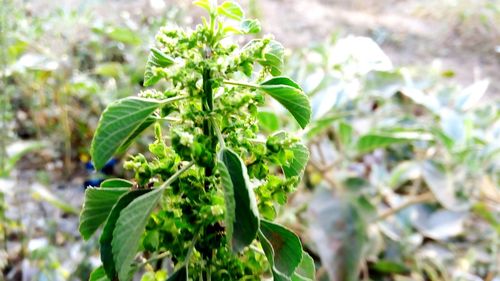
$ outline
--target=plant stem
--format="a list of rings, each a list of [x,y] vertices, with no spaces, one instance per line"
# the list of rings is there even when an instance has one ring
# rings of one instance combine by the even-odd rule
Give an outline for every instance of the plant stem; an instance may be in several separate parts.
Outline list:
[[[389,210],[384,213],[380,214],[377,218],[377,220],[383,220],[391,216],[408,207],[417,204],[427,202],[434,200],[434,196],[431,192],[428,192],[424,193],[409,199],[405,202],[396,207]]]
[[[161,101],[162,104],[165,104],[177,101],[187,99],[191,97],[189,96],[177,96],[179,97],[174,97],[166,99]]]
[[[194,236],[191,242],[191,244],[188,250],[186,257],[184,261],[184,266],[187,266],[192,255],[196,241],[197,241],[200,231],[199,229]]]
[[[146,260],[139,265],[139,267],[145,266],[145,265],[150,263],[154,261],[162,259],[166,257],[171,253],[167,251],[157,255],[157,256],[151,258],[147,260]]]
[[[212,113],[214,105],[213,104],[213,93],[211,77],[211,71],[209,67],[206,67],[203,71],[203,89],[202,106],[203,110],[208,117]],[[204,135],[211,139],[213,138],[213,129],[208,119],[203,120],[203,129]],[[206,166],[205,171],[205,177],[208,178],[212,176],[213,172],[212,168]],[[210,184],[208,180],[205,183],[205,190],[208,190]],[[216,142],[212,141],[212,145],[211,149],[215,151]]]
[[[204,97],[206,98],[207,106],[208,111],[213,111],[213,92],[211,78],[211,70],[208,68],[204,70],[203,75],[203,85]]]
[[[162,117],[154,116],[155,119],[158,120],[166,121],[171,122],[181,122],[182,120],[178,118],[172,117]]]
[[[191,162],[187,164],[187,165],[180,169],[159,187],[160,188],[165,188],[171,184],[181,175],[186,171],[192,166],[194,165],[194,162]]]
[[[251,83],[247,83],[235,81],[229,80],[224,80],[223,82],[226,84],[230,85],[239,86],[254,88],[260,88],[260,85],[255,84]]]
[[[217,125],[214,118],[209,119],[211,120],[212,126],[214,129],[218,138],[219,143],[221,147],[221,148],[225,148],[225,142],[219,127]]]

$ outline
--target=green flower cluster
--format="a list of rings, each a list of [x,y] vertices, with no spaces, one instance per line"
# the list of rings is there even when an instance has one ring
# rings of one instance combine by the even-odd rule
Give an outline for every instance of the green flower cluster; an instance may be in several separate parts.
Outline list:
[[[245,76],[249,78],[271,75],[272,67],[261,66],[258,73],[254,73],[256,61],[266,62],[263,53],[270,44],[278,44],[269,38],[253,40],[240,50],[236,44],[225,44],[212,36],[206,25],[200,25],[194,30],[186,30],[176,27],[163,27],[156,38],[161,51],[175,58],[173,66],[168,68],[156,67],[154,73],[168,81],[168,89],[162,93],[156,90],[144,90],[140,95],[146,98],[165,99],[175,96],[188,96],[189,98],[162,107],[160,118],[168,116],[178,118],[169,125],[174,126],[168,138],[163,137],[161,125],[155,126],[156,139],[149,147],[151,161],[141,154],[133,156],[125,164],[125,168],[134,171],[136,182],[143,186],[155,181],[164,181],[173,175],[179,168],[180,161],[194,161],[197,167],[182,175],[165,194],[161,211],[153,215],[147,227],[143,242],[144,248],[151,251],[168,251],[177,259],[183,260],[193,236],[198,235],[196,246],[201,263],[212,268],[213,277],[218,276],[223,280],[238,280],[244,276],[259,276],[266,267],[261,255],[249,250],[244,253],[244,260],[230,253],[226,246],[223,222],[225,206],[218,173],[205,174],[205,169],[215,169],[218,138],[210,127],[210,120],[216,121],[227,146],[241,155],[248,168],[248,174],[256,192],[259,210],[265,218],[272,219],[276,216],[276,202],[282,205],[286,203],[286,197],[298,183],[298,176],[286,179],[279,168],[293,157],[293,152],[289,148],[299,140],[282,133],[265,138],[259,132],[257,116],[259,107],[264,105],[265,97],[256,88],[224,85],[223,81]],[[205,106],[204,75],[210,73],[209,83],[214,94],[212,108]],[[227,34],[219,33],[217,37],[223,37]],[[196,269],[189,273],[194,277]]]
[[[298,85],[287,77],[281,77],[283,62],[283,47],[269,37],[253,40],[241,48],[228,39],[230,35],[260,32],[260,27],[255,20],[246,20],[240,7],[234,1],[227,1],[218,6],[213,1],[201,0],[194,3],[210,11],[210,20],[205,20],[193,30],[169,26],[162,28],[156,37],[157,47],[152,49],[146,68],[144,85],[150,86],[161,81],[164,91],[150,89],[142,91],[138,97],[124,99],[111,104],[104,112],[93,141],[91,153],[97,168],[116,151],[122,151],[143,131],[154,123],[155,139],[149,146],[149,153],[132,155],[123,167],[134,172],[134,189],[109,190],[110,185],[123,185],[125,181],[107,182],[99,189],[90,190],[87,195],[80,228],[86,238],[99,227],[90,224],[94,213],[101,211],[96,197],[110,203],[110,214],[105,224],[101,247],[103,270],[109,279],[129,279],[134,257],[130,252],[136,247],[149,257],[145,265],[161,267],[157,261],[168,257],[177,270],[168,280],[187,280],[187,276],[193,280],[260,280],[266,274],[291,277],[303,258],[309,257],[302,250],[299,239],[290,231],[269,221],[276,217],[278,206],[286,203],[288,194],[296,188],[308,158],[307,149],[295,138],[282,131],[266,137],[259,132],[258,109],[265,104],[265,94],[269,94],[288,109],[303,128],[309,121],[311,112],[309,102]],[[281,246],[267,240],[270,234],[283,238],[294,255],[291,260],[273,267],[275,253],[269,250],[276,245],[276,257],[280,258]],[[126,213],[143,218],[130,227]]]

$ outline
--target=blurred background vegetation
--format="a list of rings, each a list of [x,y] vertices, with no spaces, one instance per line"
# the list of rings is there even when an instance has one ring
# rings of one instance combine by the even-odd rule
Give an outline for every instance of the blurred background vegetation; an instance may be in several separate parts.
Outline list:
[[[443,280],[500,281],[500,2],[496,0],[353,0],[248,0],[240,2],[252,16],[261,19],[264,33],[271,33],[287,47],[287,74],[300,83],[311,98],[314,110],[312,126],[300,134],[311,150],[311,158],[301,185],[277,219],[299,233],[305,247],[315,258],[319,280]],[[89,272],[99,264],[97,241],[83,243],[77,230],[79,210],[83,199],[84,186],[108,177],[122,176],[121,162],[126,156],[118,158],[102,171],[94,172],[89,162],[88,149],[99,116],[106,104],[117,98],[136,94],[141,88],[146,57],[158,28],[167,23],[196,25],[201,11],[194,9],[188,0],[43,1],[0,0],[0,106],[1,110],[0,167],[0,280],[87,280]],[[297,129],[280,107],[270,103],[259,115],[262,130],[270,132],[282,126]],[[143,151],[141,143],[131,149]],[[241,38],[242,44],[252,38]]]

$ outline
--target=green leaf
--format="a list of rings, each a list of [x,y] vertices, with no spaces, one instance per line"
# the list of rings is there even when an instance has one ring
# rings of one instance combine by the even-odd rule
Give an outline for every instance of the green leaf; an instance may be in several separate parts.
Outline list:
[[[164,188],[159,188],[140,196],[135,199],[121,211],[114,230],[113,233],[113,238],[111,242],[112,246],[112,251],[119,280],[125,281],[131,279],[131,265],[139,247],[139,243],[147,222],[152,212],[155,208],[162,195]]]
[[[261,32],[261,25],[259,21],[254,19],[247,19],[243,21],[242,20],[240,27],[240,31],[245,34],[255,34]]]
[[[443,109],[440,113],[440,121],[441,127],[445,135],[451,139],[454,144],[464,144],[467,138],[466,127],[463,114],[461,114],[452,110],[447,109]]]
[[[100,186],[102,188],[126,188],[130,188],[134,186],[134,183],[124,179],[116,178],[110,178],[112,179],[108,179],[102,182]]]
[[[366,232],[367,226],[361,209],[357,203],[351,202],[350,196],[336,197],[331,194],[331,192],[325,189],[318,189],[309,205],[308,214],[308,220],[310,224],[310,239],[318,250],[317,253],[321,259],[322,264],[328,273],[330,280],[355,281],[359,280],[359,270],[363,256],[363,250],[365,247]]]
[[[88,240],[90,237],[99,227],[105,221],[114,205],[118,201],[119,197],[127,192],[129,188],[87,188],[85,192],[85,197],[82,210],[80,217],[79,232],[85,240]]]
[[[291,159],[287,165],[283,165],[282,168],[285,175],[288,178],[296,176],[301,176],[308,162],[309,156],[309,152],[306,146],[301,143],[298,143],[293,145],[290,149],[294,153],[293,159]]]
[[[488,206],[484,203],[482,202],[478,202],[472,207],[472,211],[477,215],[484,219],[486,221],[496,230],[497,234],[500,234],[500,222],[495,216],[493,212],[489,210]]]
[[[457,197],[455,193],[455,188],[452,177],[451,173],[442,165],[436,162],[429,160],[422,163],[422,175],[425,182],[439,203],[444,207],[451,210],[459,210],[463,208],[463,204]]]
[[[357,150],[361,153],[365,153],[373,150],[379,148],[384,148],[395,144],[408,143],[415,141],[430,141],[434,139],[429,134],[417,132],[402,132],[400,133],[396,133],[368,134],[361,137],[360,138],[357,143]]]
[[[149,55],[148,60],[146,66],[144,77],[144,81],[143,86],[147,87],[151,86],[158,82],[161,78],[161,77],[155,74],[155,68],[168,67],[174,63],[174,59],[168,56],[160,50],[155,48],[151,48],[151,52]]]
[[[415,103],[423,106],[429,110],[433,113],[437,115],[439,115],[442,108],[443,107],[440,102],[438,98],[434,95],[425,94],[424,92],[415,88],[406,87],[402,89],[401,89],[400,93],[412,100]]]
[[[271,132],[277,131],[280,127],[280,121],[276,114],[272,112],[266,111],[260,111],[257,116],[259,121],[259,123],[264,130]]]
[[[231,177],[228,170],[223,162],[220,159],[218,162],[218,167],[220,175],[221,180],[221,184],[223,188],[224,192],[224,200],[226,209],[225,216],[225,228],[226,232],[227,240],[230,241],[230,245],[232,246],[233,232],[234,225],[236,218],[236,206],[234,192],[234,188]]]
[[[217,8],[217,12],[221,15],[223,15],[229,18],[237,21],[241,21],[243,19],[244,13],[240,5],[238,4],[234,1],[225,1]]]
[[[339,115],[335,115],[333,116],[323,117],[323,118],[315,120],[311,125],[308,130],[306,134],[307,138],[310,139],[318,135],[323,132],[327,129],[332,127],[332,124],[343,117]]]
[[[213,11],[212,10],[212,5],[210,0],[197,0],[199,1],[194,1],[193,4],[202,8],[209,12]]]
[[[316,280],[315,277],[315,264],[313,259],[307,252],[303,251],[302,254],[302,260],[291,279],[293,281],[312,281]]]
[[[115,280],[117,273],[113,256],[112,248],[113,232],[119,218],[121,211],[130,204],[133,200],[142,195],[152,190],[144,189],[130,191],[121,196],[116,203],[112,208],[106,221],[100,238],[100,248],[101,260],[103,264],[103,267],[109,279]]]
[[[394,95],[397,91],[401,89],[405,83],[404,77],[399,70],[392,70],[390,71],[373,71],[369,72],[366,76],[366,82],[365,89],[368,91],[373,92],[379,96],[382,96],[388,98]]]
[[[279,280],[283,278],[286,280],[290,280],[290,279],[301,262],[303,250],[300,240],[293,232],[282,226],[266,220],[261,220],[260,231],[260,236],[261,243],[267,258],[271,266],[275,280]]]
[[[116,151],[137,129],[161,104],[161,102],[154,100],[135,97],[129,97],[111,103],[104,111],[100,119],[92,142],[90,151],[96,170],[100,170],[108,160]]]
[[[274,263],[274,251],[272,245],[268,239],[263,235],[261,231],[259,231],[258,236],[259,236],[259,240],[270,265],[272,272],[274,281],[290,281],[291,279],[285,275],[275,268]]]
[[[353,129],[351,125],[343,121],[339,123],[338,128],[339,136],[341,144],[345,147],[350,145],[352,138]]]
[[[388,182],[387,183],[389,187],[395,190],[405,183],[405,182],[412,181],[416,179],[421,177],[421,171],[420,164],[415,161],[401,161],[391,170]]]
[[[124,153],[128,148],[137,138],[141,133],[152,125],[156,120],[152,117],[150,116],[146,118],[143,123],[132,132],[121,146],[117,149],[117,153]]]
[[[107,35],[113,40],[121,42],[125,44],[134,45],[140,45],[142,40],[141,39],[133,30],[123,27],[113,27],[108,30],[107,31]]]
[[[167,280],[168,281],[187,281],[188,279],[188,270],[186,266],[184,266],[178,270],[171,275]]]
[[[150,251],[152,252],[157,250],[160,245],[160,234],[158,230],[154,229],[155,230],[148,230],[142,241],[142,245],[143,245],[145,250]]]
[[[408,142],[408,140],[385,135],[369,134],[361,137],[360,138],[357,143],[357,148],[360,153],[365,153],[373,150],[379,148],[384,148],[394,144],[396,144]]]
[[[380,273],[389,274],[408,274],[409,272],[408,268],[403,264],[387,260],[380,260],[373,264],[370,268]]]
[[[272,40],[268,44],[263,51],[263,59],[258,61],[262,66],[269,68],[270,72],[273,76],[277,76],[282,75],[282,71],[284,64],[284,48],[279,42]]]
[[[262,83],[260,89],[270,95],[286,108],[291,113],[302,128],[306,127],[310,120],[312,111],[309,99],[303,92],[301,88],[293,81],[286,77],[275,77]]]
[[[97,268],[90,274],[89,281],[109,281],[111,280],[107,277],[103,267],[101,266]]]
[[[244,248],[252,243],[252,241],[256,238],[259,227],[259,218],[255,196],[249,182],[246,166],[237,154],[231,150],[223,147],[219,153],[219,170],[221,173],[223,187],[225,192],[226,202],[226,212],[230,213],[226,215],[226,224],[229,228],[228,239],[234,252],[239,252]],[[234,196],[234,201],[235,202],[229,197]],[[231,230],[231,220],[233,220]],[[234,208],[234,214],[231,213]]]
[[[486,80],[481,80],[474,83],[466,88],[456,97],[455,102],[455,107],[462,111],[466,111],[476,106],[480,100],[485,94],[487,90],[490,83],[488,79],[484,79]]]

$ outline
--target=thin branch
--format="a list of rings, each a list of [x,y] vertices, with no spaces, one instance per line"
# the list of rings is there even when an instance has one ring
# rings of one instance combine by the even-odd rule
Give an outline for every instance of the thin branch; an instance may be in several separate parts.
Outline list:
[[[177,96],[179,97],[174,97],[163,100],[160,101],[162,102],[160,103],[165,104],[177,101],[191,98],[191,96]]]
[[[333,180],[327,172],[329,170],[325,170],[324,167],[321,167],[313,161],[309,161],[309,163],[314,169],[320,173],[321,173],[323,179],[333,188],[339,187],[339,186],[334,179]]]
[[[221,146],[221,148],[225,148],[225,142],[219,127],[217,125],[214,118],[210,118],[210,120],[215,131],[219,142]]]
[[[164,117],[154,116],[155,120],[160,120],[170,122],[174,122],[179,123],[177,122],[181,122],[183,121],[179,118],[171,117]]]
[[[140,267],[142,267],[154,261],[162,259],[166,257],[172,253],[168,252],[164,252],[142,262],[139,266]]]
[[[230,85],[239,86],[254,88],[260,88],[260,85],[255,84],[251,83],[246,83],[237,81],[227,80],[222,81],[226,84]]]
[[[189,247],[188,252],[184,261],[184,266],[187,266],[194,250],[194,247],[199,235],[200,231],[199,229],[194,236],[191,242],[190,249]]]
[[[416,196],[409,199],[405,202],[396,207],[392,208],[389,210],[379,215],[377,218],[378,221],[386,219],[404,209],[413,205],[421,203],[434,201],[434,196],[431,192],[427,192]]]
[[[194,162],[191,162],[179,170],[166,181],[158,188],[162,189],[160,188],[165,188],[171,184],[181,175],[186,171],[192,166],[194,165]]]

